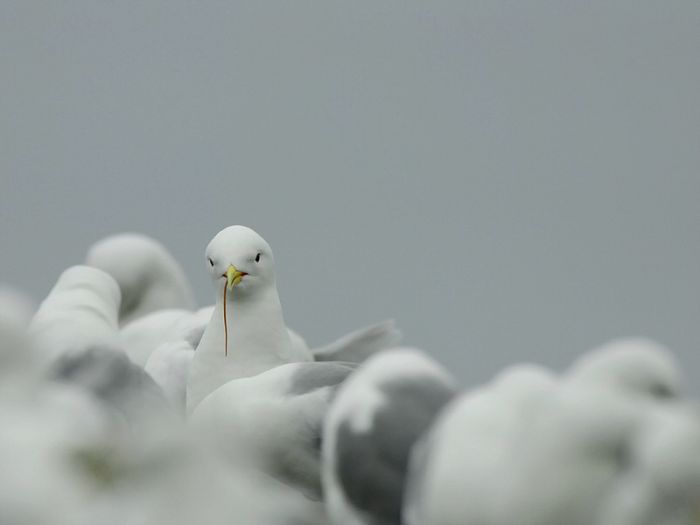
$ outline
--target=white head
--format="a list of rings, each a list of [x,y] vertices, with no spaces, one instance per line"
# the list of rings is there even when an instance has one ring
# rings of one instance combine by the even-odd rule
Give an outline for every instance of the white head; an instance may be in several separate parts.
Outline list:
[[[193,309],[196,305],[191,287],[181,266],[161,243],[145,235],[130,233],[123,233],[109,236],[97,242],[90,248],[86,257],[86,264],[104,271],[112,276],[118,282],[122,296],[122,301],[120,309],[120,320],[122,324],[157,310],[174,308]]]
[[[666,348],[650,340],[630,338],[612,341],[582,356],[573,366],[571,370],[572,377],[576,380],[588,381],[602,385],[614,386],[636,394],[658,399],[679,397],[682,386],[682,375],[673,354]]]
[[[273,254],[269,244],[258,234],[253,230],[244,226],[236,225],[227,227],[221,231],[211,240],[206,249],[206,263],[217,291],[226,288],[231,291],[236,286],[236,297],[246,297],[255,291],[268,286],[274,286],[275,282]]]

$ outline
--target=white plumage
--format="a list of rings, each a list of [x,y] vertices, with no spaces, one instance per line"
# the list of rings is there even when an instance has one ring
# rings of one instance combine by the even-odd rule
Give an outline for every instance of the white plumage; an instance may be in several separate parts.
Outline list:
[[[47,297],[43,300],[30,325],[30,331],[36,339],[38,348],[51,359],[82,352],[91,347],[98,346],[117,346],[118,322],[118,313],[121,300],[120,290],[115,280],[108,274],[98,269],[86,266],[73,266],[62,273]]]
[[[700,473],[697,462],[689,461],[682,475],[679,471],[679,447],[689,453],[697,442],[698,415],[679,399],[680,373],[668,350],[645,340],[620,340],[585,355],[566,373],[558,377],[531,367],[511,369],[486,386],[463,395],[446,408],[425,440],[414,450],[411,473],[413,487],[406,505],[410,524],[447,525],[470,523],[477,525],[504,525],[515,522],[524,525],[622,525],[656,523],[654,519],[676,520],[668,510],[670,500],[683,508],[683,520],[666,523],[694,523],[698,516],[694,480]],[[675,461],[671,477],[687,481],[648,483]],[[645,490],[644,501],[650,505],[644,511],[639,504],[629,504]],[[658,445],[665,438],[680,445],[666,449]],[[666,502],[666,514],[652,501]]]
[[[124,233],[107,237],[94,244],[88,251],[85,264],[102,270],[111,275],[119,285],[123,297],[119,312],[119,321],[122,325],[155,311],[167,309],[181,309],[190,310],[195,308],[194,296],[189,283],[180,265],[161,243],[145,235],[132,233]]]

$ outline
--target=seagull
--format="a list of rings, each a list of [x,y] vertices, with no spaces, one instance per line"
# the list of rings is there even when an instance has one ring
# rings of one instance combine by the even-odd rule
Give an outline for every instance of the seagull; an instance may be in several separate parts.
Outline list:
[[[624,338],[613,340],[584,354],[572,364],[568,373],[569,378],[576,384],[586,384],[600,388],[620,390],[640,400],[659,400],[669,398],[678,398],[682,395],[683,381],[679,366],[671,351],[666,347],[654,341],[643,338]]]
[[[95,243],[88,251],[85,264],[102,270],[111,275],[117,282],[121,291],[122,297],[119,313],[119,324],[124,325],[149,313],[165,309],[192,310],[196,305],[191,287],[181,266],[162,244],[152,238],[142,234],[130,233],[123,233],[109,236]]]
[[[120,343],[118,335],[118,314],[121,294],[118,285],[110,275],[96,268],[80,265],[68,268],[59,277],[55,285],[41,304],[30,324],[29,331],[35,342],[47,376],[55,380],[80,386],[133,421],[135,416],[141,414],[146,404],[169,410],[164,396],[148,374],[129,360]]]
[[[355,364],[338,362],[316,362],[312,352],[293,343],[286,327],[276,286],[273,253],[268,243],[252,229],[242,226],[231,226],[218,233],[206,248],[206,259],[217,294],[217,301],[211,318],[193,358],[187,386],[187,399],[190,424],[233,458],[250,460],[265,473],[299,491],[310,500],[320,500],[322,496],[320,476],[320,451],[323,420],[337,389],[355,368]]]
[[[421,351],[407,347],[385,351],[369,358],[341,387],[326,419],[323,437],[323,479],[327,508],[332,522],[341,525],[380,525],[401,524],[406,473],[411,450],[414,444],[429,427],[442,408],[456,393],[455,381],[443,368]]]
[[[218,292],[217,299],[210,321],[205,330],[192,363],[187,391],[187,403],[190,411],[214,390],[231,380],[253,376],[282,364],[313,361],[312,352],[293,345],[283,318],[282,309],[276,286],[273,253],[268,243],[256,232],[244,226],[231,226],[219,232],[206,247],[206,259],[210,275]]]

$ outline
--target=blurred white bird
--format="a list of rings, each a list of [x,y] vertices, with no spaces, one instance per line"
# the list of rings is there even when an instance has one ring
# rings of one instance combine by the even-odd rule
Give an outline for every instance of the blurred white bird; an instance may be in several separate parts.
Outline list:
[[[107,237],[94,244],[88,251],[85,264],[102,270],[111,275],[118,284],[121,291],[122,299],[119,311],[119,324],[123,325],[152,312],[168,309],[176,309],[193,310],[196,305],[191,287],[181,266],[162,244],[154,239],[142,234],[124,233]]]
[[[411,486],[406,500],[408,524],[453,525],[464,523],[479,525],[503,525],[515,522],[524,525],[558,525],[563,523],[582,525],[616,525],[624,497],[630,500],[635,490],[620,487],[640,487],[630,479],[635,465],[649,475],[641,460],[635,458],[636,451],[640,437],[663,421],[659,414],[671,414],[680,404],[680,373],[670,353],[664,348],[644,340],[615,341],[584,356],[563,376],[555,378],[545,371],[517,368],[502,375],[491,384],[456,400],[441,415],[430,433],[414,451],[411,467]],[[681,410],[685,434],[675,433],[678,442],[695,443],[698,421],[694,411]],[[668,487],[658,483],[656,499],[670,501]],[[681,478],[692,479],[698,472],[693,464]],[[692,504],[687,503],[688,516],[695,516]],[[656,523],[652,521],[628,521],[623,523]],[[613,517],[603,521],[605,513]],[[660,516],[647,511],[646,516]],[[622,495],[616,504],[615,494]]]
[[[502,520],[504,494],[512,463],[520,452],[518,447],[526,428],[541,404],[551,395],[554,379],[548,371],[533,365],[519,365],[504,370],[489,384],[455,398],[439,415],[432,428],[412,449],[404,508],[405,523],[412,525],[462,525],[466,523],[481,525],[512,524],[518,520],[511,515],[506,521]]]
[[[402,523],[402,508],[409,457],[412,447],[456,391],[455,382],[449,374],[425,354],[415,349],[402,348],[383,352],[368,359],[340,389],[325,422],[323,437],[323,477],[324,493],[331,521],[340,525],[373,525]]]
[[[139,367],[131,363],[121,347],[118,335],[118,315],[120,296],[119,287],[112,277],[98,269],[86,266],[74,266],[63,272],[46,298],[41,304],[30,324],[30,333],[38,347],[38,355],[45,365],[45,373],[52,378],[79,385],[133,422],[139,415],[145,403],[161,409],[167,409],[163,395],[149,376]]]
[[[90,447],[109,435],[107,421],[98,405],[90,395],[75,387],[46,381],[44,364],[26,328],[26,320],[18,317],[6,296],[0,306],[0,436],[0,461],[3,467],[0,477],[0,522],[9,525],[61,523],[68,524],[90,500],[92,488],[79,469],[73,467],[72,458],[82,447]]]

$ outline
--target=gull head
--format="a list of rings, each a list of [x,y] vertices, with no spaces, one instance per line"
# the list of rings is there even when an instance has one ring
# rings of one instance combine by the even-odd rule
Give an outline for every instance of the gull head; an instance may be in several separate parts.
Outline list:
[[[217,290],[225,289],[232,290],[235,286],[237,294],[247,294],[266,285],[274,285],[274,264],[272,251],[268,243],[255,231],[245,226],[235,225],[223,229],[211,240],[206,249],[206,264]]]
[[[632,394],[654,399],[678,398],[682,390],[682,373],[671,351],[665,347],[651,340],[640,338],[626,338],[612,341],[590,352],[579,359],[572,368],[573,379],[620,389]]]

